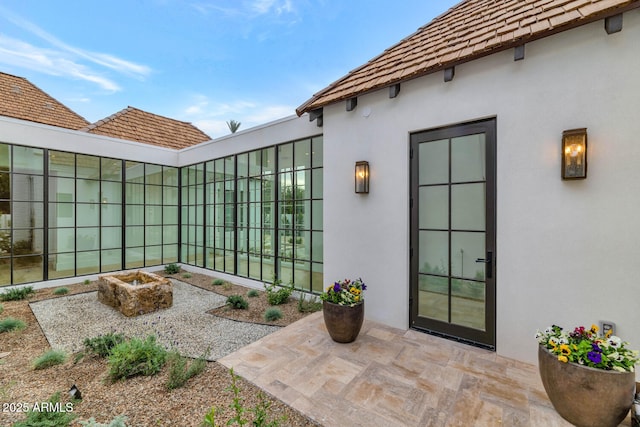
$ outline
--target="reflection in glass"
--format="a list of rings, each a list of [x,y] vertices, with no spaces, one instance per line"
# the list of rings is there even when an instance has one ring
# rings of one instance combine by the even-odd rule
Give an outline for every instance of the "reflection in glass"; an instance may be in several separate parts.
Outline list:
[[[449,187],[445,185],[436,186],[420,187],[418,196],[419,198],[419,216],[418,227],[424,229],[424,228],[439,229],[449,229]]]
[[[448,232],[444,231],[419,231],[419,273],[428,273],[440,275],[449,275],[449,269]]]
[[[451,154],[452,158],[451,173],[451,182],[485,181],[486,177],[485,167],[486,163],[485,144],[485,133],[480,134],[470,135],[451,139]]]
[[[451,186],[451,228],[459,230],[470,230],[485,231],[485,183],[477,183],[475,184],[460,184]]]
[[[452,281],[451,314],[451,321],[456,324],[480,330],[485,330],[485,286],[484,282],[479,282],[456,279]]]
[[[485,233],[481,232],[451,232],[451,251],[452,276],[461,277],[478,280],[484,280],[484,274],[485,263],[476,263],[476,259],[485,258]]]
[[[419,160],[420,164],[419,175],[419,185],[436,184],[449,183],[449,140],[440,140],[421,144],[419,145]]]
[[[448,300],[449,286],[447,277],[442,277],[420,274],[418,278],[419,283],[418,298],[418,315],[424,317],[446,322],[449,320],[448,308],[449,304]]]

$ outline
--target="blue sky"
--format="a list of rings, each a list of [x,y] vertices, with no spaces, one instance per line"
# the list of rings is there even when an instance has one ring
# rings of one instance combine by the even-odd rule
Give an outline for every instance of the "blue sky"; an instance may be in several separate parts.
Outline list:
[[[214,138],[228,134],[227,120],[241,121],[241,130],[294,114],[294,110],[315,93],[396,43],[456,4],[455,0],[187,0],[3,0],[0,4],[0,71],[26,78],[92,123],[130,106],[194,124]]]

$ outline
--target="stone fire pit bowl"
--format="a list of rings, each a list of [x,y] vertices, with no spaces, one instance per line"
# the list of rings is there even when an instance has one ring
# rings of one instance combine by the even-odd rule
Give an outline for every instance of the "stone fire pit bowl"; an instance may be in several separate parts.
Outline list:
[[[102,303],[115,308],[128,317],[136,316],[171,307],[173,303],[173,285],[170,280],[152,273],[136,270],[104,275],[100,275],[98,279],[98,300]]]

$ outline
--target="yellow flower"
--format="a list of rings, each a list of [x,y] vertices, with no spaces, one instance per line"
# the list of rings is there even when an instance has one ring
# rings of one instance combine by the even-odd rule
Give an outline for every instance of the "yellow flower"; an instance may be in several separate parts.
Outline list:
[[[560,344],[560,349],[561,355],[566,356],[570,355],[571,353],[571,351],[568,345],[566,344],[562,344],[561,346]]]
[[[591,332],[595,334],[599,331],[599,329],[597,325],[593,324],[592,324],[591,328]]]
[[[351,287],[350,290],[351,293],[355,295],[359,295],[360,294],[360,290],[354,287]]]
[[[357,303],[358,302],[360,298],[359,296],[355,296],[354,299]]]
[[[610,329],[606,332],[605,337],[607,338],[611,337],[612,333],[614,332],[612,331],[614,330]]]
[[[559,355],[558,358],[559,361],[565,363],[569,362],[567,357],[563,355]]]

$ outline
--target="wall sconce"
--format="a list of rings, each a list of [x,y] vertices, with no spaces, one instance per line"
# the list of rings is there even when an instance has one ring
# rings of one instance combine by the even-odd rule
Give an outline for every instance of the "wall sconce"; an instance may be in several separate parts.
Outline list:
[[[355,193],[360,193],[364,194],[369,192],[369,165],[368,161],[357,161],[355,165]]]
[[[587,132],[586,128],[567,130],[563,132],[562,143],[562,180],[585,179],[587,175]]]

